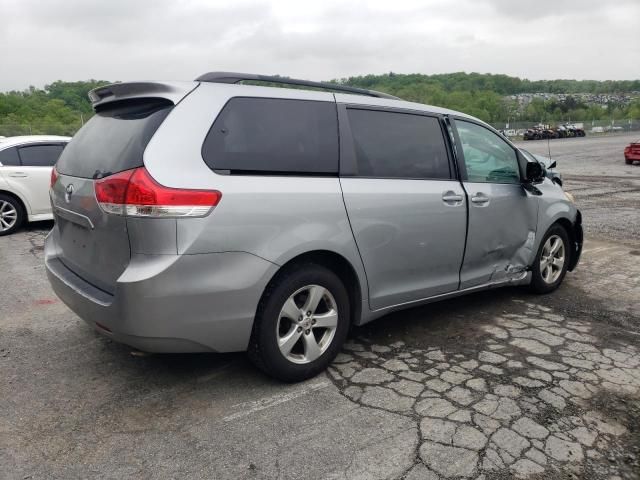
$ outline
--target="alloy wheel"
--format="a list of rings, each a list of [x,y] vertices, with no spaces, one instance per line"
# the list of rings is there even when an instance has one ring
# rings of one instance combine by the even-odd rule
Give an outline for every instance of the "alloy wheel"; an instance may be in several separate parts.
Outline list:
[[[565,261],[565,246],[561,237],[557,235],[552,235],[547,240],[544,245],[541,255],[540,262],[540,273],[545,283],[552,284],[557,281],[562,273]]]
[[[329,290],[319,285],[308,285],[297,290],[286,300],[280,312],[277,324],[277,340],[280,351],[287,360],[297,364],[305,364],[315,361],[327,350],[334,338],[338,324],[338,311],[336,301]]]
[[[0,200],[0,231],[6,231],[10,229],[15,225],[17,221],[18,215],[16,208],[10,203],[4,200]]]

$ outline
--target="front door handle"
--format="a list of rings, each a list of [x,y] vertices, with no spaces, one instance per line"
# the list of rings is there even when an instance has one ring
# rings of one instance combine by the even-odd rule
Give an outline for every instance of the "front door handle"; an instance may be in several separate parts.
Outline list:
[[[451,205],[456,205],[460,204],[463,200],[464,198],[462,195],[458,194],[453,191],[448,191],[443,193],[442,199],[446,204]]]
[[[473,196],[471,198],[472,203],[473,203],[480,206],[488,204],[489,200],[490,200],[489,197],[484,194],[480,192]]]
[[[9,177],[18,178],[24,178],[28,176],[26,173],[22,172],[13,172],[8,174]]]

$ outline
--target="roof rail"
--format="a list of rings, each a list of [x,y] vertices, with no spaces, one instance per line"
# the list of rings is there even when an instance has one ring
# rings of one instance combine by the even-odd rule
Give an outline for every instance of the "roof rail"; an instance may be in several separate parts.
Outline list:
[[[232,72],[208,72],[195,79],[200,82],[223,83],[235,84],[244,81],[258,81],[303,86],[356,94],[388,99],[401,100],[398,97],[388,94],[376,91],[336,84],[303,80],[277,76],[271,76],[255,74],[248,74]]]

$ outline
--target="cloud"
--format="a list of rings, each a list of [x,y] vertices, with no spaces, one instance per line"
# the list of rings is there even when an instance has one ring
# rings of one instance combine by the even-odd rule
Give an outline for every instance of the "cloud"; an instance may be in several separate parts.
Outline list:
[[[193,79],[205,71],[225,70],[287,75],[318,80],[389,71],[431,73],[470,71],[501,73],[531,78],[640,78],[640,44],[632,27],[632,19],[640,17],[640,3],[635,0],[619,0],[614,3],[593,0],[518,2],[503,0],[473,1],[423,0],[348,2],[329,0],[318,2],[242,0],[229,1],[121,0],[99,1],[77,0],[0,0],[0,9],[10,21],[0,25],[1,90],[40,86],[58,79],[71,80],[94,78],[113,80],[152,79]]]

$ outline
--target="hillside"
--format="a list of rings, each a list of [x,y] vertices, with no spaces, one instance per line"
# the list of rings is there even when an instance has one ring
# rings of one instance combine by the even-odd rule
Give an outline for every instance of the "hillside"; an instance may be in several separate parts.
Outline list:
[[[506,122],[510,119],[528,122],[585,121],[596,119],[607,119],[640,118],[640,80],[621,81],[561,80],[549,80],[533,81],[498,74],[458,73],[431,75],[390,73],[382,75],[370,75],[340,79],[332,82],[387,92],[407,100],[450,108],[470,114],[492,123]],[[43,133],[71,135],[93,114],[86,93],[91,89],[110,82],[95,80],[73,82],[58,81],[39,89],[32,87],[26,90],[0,93],[0,135],[35,134]],[[593,98],[605,99],[595,104]]]

